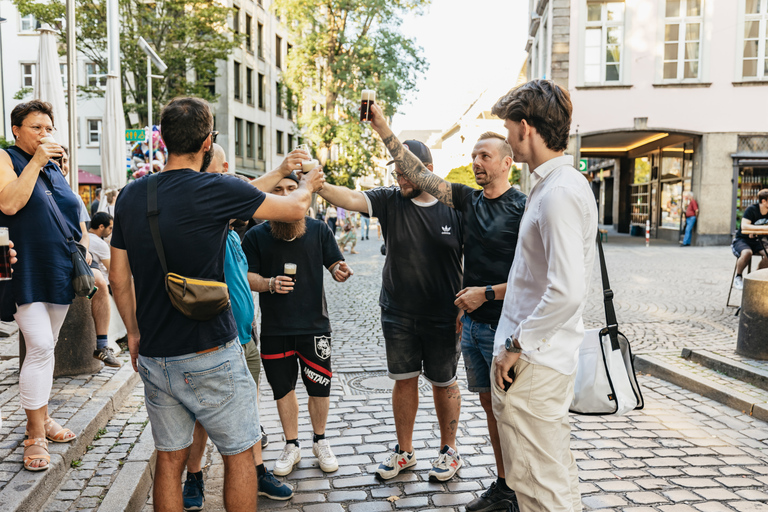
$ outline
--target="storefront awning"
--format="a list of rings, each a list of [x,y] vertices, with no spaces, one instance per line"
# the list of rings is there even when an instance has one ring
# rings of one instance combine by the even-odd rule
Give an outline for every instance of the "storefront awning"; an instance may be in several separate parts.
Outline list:
[[[101,185],[102,182],[101,177],[88,172],[81,169],[78,169],[78,183],[81,185]]]
[[[634,156],[653,149],[678,143],[697,134],[676,132],[665,130],[637,130],[627,129],[588,133],[582,134],[580,151],[583,157],[587,158],[600,157],[611,157]]]

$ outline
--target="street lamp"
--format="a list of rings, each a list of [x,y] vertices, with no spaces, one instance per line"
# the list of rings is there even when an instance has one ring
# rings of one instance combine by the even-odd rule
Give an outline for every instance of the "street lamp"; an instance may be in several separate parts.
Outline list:
[[[147,93],[148,115],[148,132],[147,130],[149,168],[151,173],[152,169],[153,143],[152,138],[152,78],[163,79],[164,77],[160,75],[152,75],[152,63],[154,63],[161,73],[167,71],[167,66],[160,58],[152,47],[140,36],[138,42],[141,49],[147,56]]]

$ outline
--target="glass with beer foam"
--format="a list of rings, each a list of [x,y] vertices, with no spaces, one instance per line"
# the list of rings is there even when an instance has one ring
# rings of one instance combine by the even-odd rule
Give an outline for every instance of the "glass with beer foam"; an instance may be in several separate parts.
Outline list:
[[[9,231],[7,227],[0,227],[0,281],[12,279],[11,265],[10,246]]]
[[[294,263],[285,263],[284,266],[284,272],[285,276],[290,277],[294,283],[295,284],[296,283],[296,279],[297,265]]]
[[[363,90],[362,92],[360,121],[364,122],[368,122],[372,121],[372,113],[370,107],[375,101],[376,92],[372,90]]]

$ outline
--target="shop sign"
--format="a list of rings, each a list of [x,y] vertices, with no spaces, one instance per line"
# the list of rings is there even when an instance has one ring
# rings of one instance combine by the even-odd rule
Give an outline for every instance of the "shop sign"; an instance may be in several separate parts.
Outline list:
[[[587,159],[580,159],[579,162],[579,171],[582,172],[586,172],[587,170]]]

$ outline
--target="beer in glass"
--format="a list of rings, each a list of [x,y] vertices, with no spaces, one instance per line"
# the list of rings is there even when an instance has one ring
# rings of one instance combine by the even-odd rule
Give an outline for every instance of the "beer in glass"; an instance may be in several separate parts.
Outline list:
[[[284,266],[284,272],[285,276],[290,277],[295,285],[296,279],[297,265],[294,263],[285,263]]]
[[[5,280],[10,280],[12,275],[11,270],[10,241],[9,238],[9,231],[7,227],[0,227],[0,281]]]
[[[318,160],[314,159],[310,159],[312,160],[306,160],[302,162],[302,172],[305,174],[309,173],[310,171],[319,165],[319,164]]]
[[[375,101],[376,92],[372,90],[362,90],[361,108],[360,121],[365,122],[370,122],[372,119],[372,113],[370,109],[371,106]]]

